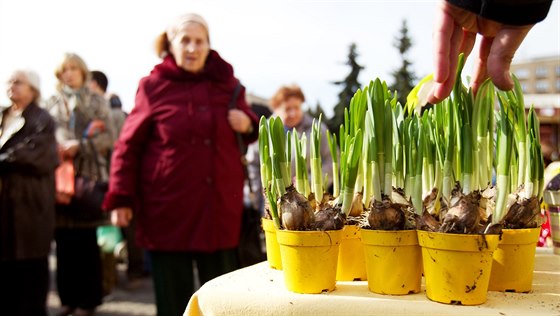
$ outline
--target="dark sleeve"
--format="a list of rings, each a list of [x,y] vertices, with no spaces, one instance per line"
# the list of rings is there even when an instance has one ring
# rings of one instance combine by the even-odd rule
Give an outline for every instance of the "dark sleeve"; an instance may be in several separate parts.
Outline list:
[[[518,26],[535,24],[545,19],[552,3],[552,0],[471,0],[445,0],[449,3],[477,14],[485,18],[505,24]]]
[[[242,110],[244,113],[248,115],[251,120],[252,128],[253,126],[252,132],[247,134],[243,134],[243,139],[247,146],[253,142],[258,139],[258,128],[259,120],[254,112],[250,108],[246,102],[245,89],[243,86],[242,88],[237,101],[237,105],[238,109]]]
[[[149,98],[149,93],[146,92],[146,80],[143,80],[139,86],[135,102],[135,106],[125,121],[120,135],[113,152],[111,163],[111,173],[109,179],[109,190],[105,198],[103,205],[104,209],[108,210],[112,210],[119,207],[133,207],[133,198],[136,193],[138,173],[145,141],[149,136],[152,124],[152,113]]]
[[[23,140],[7,150],[4,154],[0,155],[0,168],[3,170],[16,170],[27,173],[40,174],[38,175],[52,173],[58,164],[57,147],[54,134],[55,128],[55,124],[53,119],[46,112],[42,111],[36,122],[37,125],[32,134],[24,138]]]

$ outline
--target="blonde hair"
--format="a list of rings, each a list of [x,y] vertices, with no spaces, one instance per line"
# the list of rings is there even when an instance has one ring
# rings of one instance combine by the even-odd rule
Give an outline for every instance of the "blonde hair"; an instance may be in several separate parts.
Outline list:
[[[84,86],[88,80],[90,75],[89,70],[84,60],[78,55],[74,53],[65,53],[61,61],[55,69],[55,75],[58,80],[57,89],[61,90],[64,85],[62,81],[62,74],[64,70],[64,66],[72,62],[76,64],[80,70],[83,80]]]
[[[302,100],[302,102],[305,102],[305,97],[300,87],[295,84],[290,85],[285,85],[280,87],[270,100],[270,104],[273,110],[277,109],[280,105],[288,99],[294,97]]]

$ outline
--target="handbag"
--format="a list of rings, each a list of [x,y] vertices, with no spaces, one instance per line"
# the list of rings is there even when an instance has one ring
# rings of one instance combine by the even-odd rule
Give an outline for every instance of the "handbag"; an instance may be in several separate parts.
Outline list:
[[[254,206],[254,203],[245,203],[242,216],[239,244],[237,250],[237,255],[240,267],[245,267],[266,260],[266,253],[263,249],[264,241],[264,234],[261,225],[261,217],[260,210]],[[244,175],[249,187],[250,195],[253,195],[252,187],[247,168],[247,161],[245,155],[247,151],[247,147],[243,141],[241,134],[236,133],[237,142],[241,155],[240,159],[243,167]],[[241,84],[238,82],[229,105],[230,110],[234,108],[241,89]]]
[[[108,190],[108,185],[107,181],[102,181],[101,167],[99,162],[97,152],[93,143],[90,138],[83,138],[95,156],[94,163],[96,170],[97,178],[92,178],[81,174],[83,159],[82,157],[78,162],[74,179],[74,193],[69,203],[62,212],[68,217],[75,220],[89,222],[101,221],[105,219],[106,215],[102,208],[102,204],[106,193]],[[81,142],[80,146],[84,146]]]
[[[70,203],[71,198],[74,194],[75,188],[74,189],[75,173],[74,166],[72,160],[63,160],[60,164],[55,171],[56,195],[56,201],[58,204],[62,204],[66,205]]]

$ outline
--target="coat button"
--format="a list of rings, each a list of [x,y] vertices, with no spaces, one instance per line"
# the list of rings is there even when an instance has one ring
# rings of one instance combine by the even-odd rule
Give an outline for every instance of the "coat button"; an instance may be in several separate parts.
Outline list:
[[[212,142],[211,139],[206,139],[205,138],[204,143],[206,146],[210,146]]]
[[[211,185],[213,181],[211,177],[207,177],[206,179],[206,183],[210,185],[210,183]]]

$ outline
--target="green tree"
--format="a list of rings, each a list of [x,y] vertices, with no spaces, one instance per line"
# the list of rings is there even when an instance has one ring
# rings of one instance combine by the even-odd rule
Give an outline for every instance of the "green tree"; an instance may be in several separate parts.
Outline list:
[[[402,62],[400,68],[399,68],[392,72],[394,82],[390,87],[391,91],[398,91],[398,99],[403,106],[406,101],[406,97],[413,88],[416,77],[414,73],[411,69],[412,64],[407,57],[407,53],[412,46],[412,41],[408,33],[408,28],[406,19],[403,20],[399,35],[395,38],[394,47],[397,48],[400,54]]]
[[[324,123],[325,121],[327,125],[328,121],[326,117],[323,109],[319,101],[317,101],[317,103],[314,110],[313,108],[312,110],[311,105],[308,109],[307,112],[311,117],[318,118],[322,113],[322,119]]]
[[[350,105],[350,101],[354,94],[361,86],[358,80],[359,73],[364,67],[358,64],[356,60],[358,56],[356,51],[357,47],[355,43],[352,43],[349,48],[348,60],[345,64],[350,66],[351,69],[349,74],[341,81],[333,82],[333,84],[342,86],[342,91],[338,94],[339,98],[338,102],[334,107],[334,112],[333,117],[329,120],[328,125],[329,129],[333,132],[338,133],[340,125],[344,122],[344,109]]]

